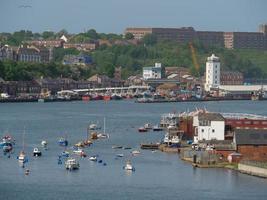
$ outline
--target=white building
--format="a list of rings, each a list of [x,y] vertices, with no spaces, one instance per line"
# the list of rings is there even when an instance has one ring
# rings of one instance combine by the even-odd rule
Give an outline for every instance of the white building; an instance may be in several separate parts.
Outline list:
[[[155,63],[155,66],[149,67],[143,67],[143,77],[145,80],[148,79],[161,79],[162,77],[162,70],[161,63]]]
[[[198,113],[198,115],[195,115],[193,118],[193,124],[195,132],[194,137],[194,142],[196,142],[204,140],[223,140],[225,139],[224,134],[225,136],[225,122],[224,118],[221,114],[217,113]]]
[[[207,58],[206,67],[206,76],[205,89],[206,91],[210,91],[211,88],[217,88],[220,84],[220,62],[219,57],[216,57],[213,53],[211,56]]]

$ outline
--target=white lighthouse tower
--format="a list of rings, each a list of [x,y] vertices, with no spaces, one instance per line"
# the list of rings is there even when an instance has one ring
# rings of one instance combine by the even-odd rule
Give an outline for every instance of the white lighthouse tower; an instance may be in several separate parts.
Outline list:
[[[216,57],[213,53],[211,56],[207,58],[206,67],[206,76],[205,89],[206,91],[210,91],[211,88],[215,88],[219,86],[220,84],[220,62],[219,57]]]

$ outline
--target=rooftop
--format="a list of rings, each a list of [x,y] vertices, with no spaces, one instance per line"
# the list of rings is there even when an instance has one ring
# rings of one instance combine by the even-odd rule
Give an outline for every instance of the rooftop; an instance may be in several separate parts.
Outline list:
[[[237,145],[267,145],[267,130],[263,129],[236,129],[235,132],[235,140]]]
[[[198,116],[199,120],[203,120],[216,121],[223,121],[225,120],[223,116],[219,113],[199,113]]]

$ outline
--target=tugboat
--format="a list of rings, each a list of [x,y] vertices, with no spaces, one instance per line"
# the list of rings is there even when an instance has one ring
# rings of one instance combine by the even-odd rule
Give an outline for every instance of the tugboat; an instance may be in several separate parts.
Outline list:
[[[66,169],[71,171],[72,170],[80,169],[79,168],[80,166],[78,161],[77,160],[73,158],[70,158],[66,160],[65,163],[65,167]]]
[[[33,151],[33,156],[38,157],[42,155],[41,151],[37,148],[34,148]]]
[[[129,160],[125,163],[127,164],[123,167],[124,170],[135,171],[135,169]]]

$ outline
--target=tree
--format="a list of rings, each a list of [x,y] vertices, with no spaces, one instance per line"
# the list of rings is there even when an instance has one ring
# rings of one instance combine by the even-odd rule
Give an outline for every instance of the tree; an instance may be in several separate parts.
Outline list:
[[[157,42],[157,38],[155,34],[146,34],[143,38],[142,40],[145,45],[155,45]]]
[[[95,29],[91,29],[87,31],[85,35],[88,37],[92,39],[98,39],[99,37]]]
[[[134,39],[134,35],[131,33],[126,33],[125,35],[125,39],[130,40],[130,39]]]
[[[54,38],[54,34],[55,36],[54,32],[50,31],[45,31],[42,33],[42,37],[45,39],[49,39]]]

